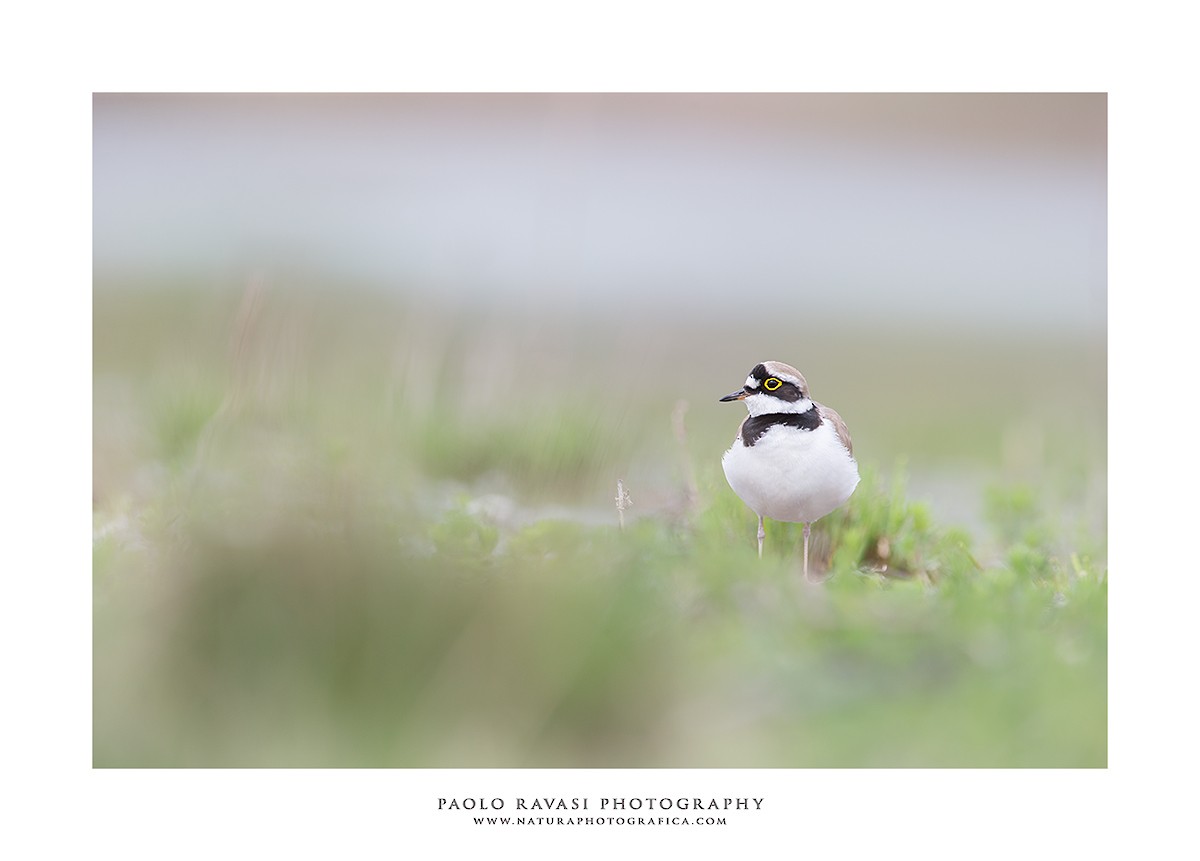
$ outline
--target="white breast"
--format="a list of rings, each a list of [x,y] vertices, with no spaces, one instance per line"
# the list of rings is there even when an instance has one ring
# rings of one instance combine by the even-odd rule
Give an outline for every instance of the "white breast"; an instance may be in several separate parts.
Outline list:
[[[723,457],[722,464],[731,489],[758,515],[781,521],[810,523],[829,513],[846,502],[859,482],[857,466],[828,421],[810,431],[779,425],[771,427],[751,447],[744,446],[739,436]]]

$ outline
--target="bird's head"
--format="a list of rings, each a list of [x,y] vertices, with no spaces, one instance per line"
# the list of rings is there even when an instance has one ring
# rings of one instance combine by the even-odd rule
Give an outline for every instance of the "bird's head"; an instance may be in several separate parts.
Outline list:
[[[794,412],[798,413],[805,412],[812,407],[806,382],[802,374],[792,366],[780,362],[768,361],[757,365],[751,370],[742,388],[719,399],[721,402],[744,401],[751,416],[774,413]]]

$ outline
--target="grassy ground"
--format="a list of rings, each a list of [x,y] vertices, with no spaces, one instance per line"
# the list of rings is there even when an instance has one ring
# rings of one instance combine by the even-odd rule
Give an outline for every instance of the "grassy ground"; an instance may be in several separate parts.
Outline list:
[[[100,284],[94,300],[94,760],[98,766],[1105,766],[1107,758],[1103,346],[1006,340],[990,352],[971,339],[886,332],[803,342],[784,329],[742,335],[703,320],[606,317],[567,309],[426,308],[355,292],[120,288]],[[815,548],[822,574],[810,583],[799,574],[799,528],[769,522],[766,559],[756,559],[753,516],[726,487],[718,462],[742,414],[715,399],[738,385],[753,363],[774,357],[797,365],[850,422],[865,479],[847,507],[818,523]],[[953,491],[914,500],[908,488],[934,476],[955,476]],[[613,501],[620,478],[633,498],[622,531]]]

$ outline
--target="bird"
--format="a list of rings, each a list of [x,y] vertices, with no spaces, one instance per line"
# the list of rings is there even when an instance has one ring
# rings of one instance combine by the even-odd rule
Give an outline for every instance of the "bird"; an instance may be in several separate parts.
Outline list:
[[[812,400],[806,380],[795,367],[776,361],[766,361],[753,366],[742,388],[718,399],[722,402],[744,401],[749,414],[739,427],[735,439],[722,458],[723,471],[731,488],[758,516],[758,554],[761,559],[765,537],[763,518],[804,524],[803,571],[808,576],[808,552],[811,524],[847,502],[860,480],[848,427],[836,411]]]

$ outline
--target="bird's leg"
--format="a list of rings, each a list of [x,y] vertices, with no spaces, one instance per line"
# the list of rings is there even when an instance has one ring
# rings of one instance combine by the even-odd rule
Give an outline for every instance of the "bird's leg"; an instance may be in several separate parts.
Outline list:
[[[810,531],[810,524],[805,522],[803,533],[803,565],[804,575],[807,580],[808,574],[808,554]]]
[[[763,551],[763,544],[765,536],[763,518],[760,514],[758,518],[758,530],[757,534],[758,544],[758,555],[761,560]]]

